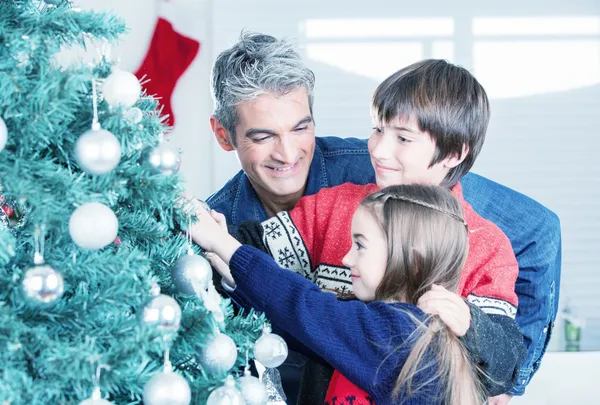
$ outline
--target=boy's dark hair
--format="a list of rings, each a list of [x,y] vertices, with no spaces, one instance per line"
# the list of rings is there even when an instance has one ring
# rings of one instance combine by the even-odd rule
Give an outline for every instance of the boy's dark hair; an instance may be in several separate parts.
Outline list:
[[[471,169],[483,145],[490,115],[489,103],[485,90],[469,71],[444,60],[429,59],[418,62],[402,69],[385,79],[377,88],[372,98],[372,114],[379,123],[388,123],[398,117],[415,117],[420,130],[429,133],[436,145],[436,151],[430,165],[435,164],[447,157],[455,154],[461,156],[464,144],[468,146],[468,152],[463,162],[451,170],[442,182],[443,186],[452,187]]]

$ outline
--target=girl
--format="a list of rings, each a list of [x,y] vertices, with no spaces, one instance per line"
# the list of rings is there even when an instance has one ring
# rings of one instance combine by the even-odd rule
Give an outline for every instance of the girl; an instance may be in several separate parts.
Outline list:
[[[420,297],[427,291],[441,286],[451,291],[457,291],[460,273],[467,255],[468,237],[460,203],[446,189],[435,186],[404,185],[385,188],[364,199],[352,219],[352,247],[342,262],[351,271],[353,290],[358,300],[342,301],[299,275],[279,267],[271,257],[247,245],[242,245],[227,233],[222,216],[213,212],[212,216],[202,209],[197,212],[198,220],[191,232],[195,242],[217,255],[230,267],[216,266],[225,283],[254,308],[264,312],[270,320],[319,355],[336,369],[327,394],[327,402],[331,404],[347,401],[352,404],[436,404],[465,405],[485,403],[486,394],[480,384],[476,368],[461,342],[437,316],[428,317],[416,305]],[[499,364],[506,368],[508,376],[516,364]]]

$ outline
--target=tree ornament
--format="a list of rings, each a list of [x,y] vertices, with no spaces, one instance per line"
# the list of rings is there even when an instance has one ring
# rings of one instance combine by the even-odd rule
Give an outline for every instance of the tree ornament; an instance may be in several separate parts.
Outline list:
[[[95,387],[93,393],[91,397],[79,403],[79,405],[113,405],[115,404],[107,400],[101,398],[101,392],[99,387]]]
[[[65,1],[67,0],[44,0],[45,3],[51,5],[57,6],[64,2]]]
[[[103,248],[114,241],[117,236],[118,230],[118,219],[112,210],[104,204],[96,202],[90,202],[82,205],[75,210],[71,216],[69,222],[69,232],[72,239],[81,249],[94,250]]]
[[[241,393],[245,401],[246,405],[266,405],[268,400],[268,395],[266,387],[261,383],[259,379],[251,375],[249,370],[246,368],[243,376],[238,379],[239,384]]]
[[[190,247],[187,254],[177,260],[171,268],[171,276],[174,284],[179,292],[185,294],[199,294],[200,290],[205,291],[212,282],[212,269],[210,263],[202,256],[194,254],[193,250]]]
[[[161,141],[156,148],[147,151],[147,160],[150,166],[166,175],[172,175],[179,171],[181,162],[179,152],[166,141]]]
[[[136,76],[132,73],[118,69],[116,69],[105,79],[102,90],[104,98],[111,107],[117,107],[130,108],[138,101],[141,91],[141,86]]]
[[[142,324],[152,327],[156,327],[161,330],[169,333],[173,333],[177,332],[180,326],[181,318],[181,309],[178,303],[173,298],[163,294],[160,294],[160,289],[156,284],[153,288],[151,293],[153,296],[144,306],[139,315],[139,319]]]
[[[142,110],[136,107],[133,107],[128,110],[124,113],[124,117],[126,121],[132,124],[137,124],[141,122],[143,118],[143,114]]]
[[[202,299],[204,307],[211,313],[215,321],[219,324],[224,322],[225,316],[221,307],[222,299],[221,295],[217,291],[213,283],[209,283],[207,290],[200,290],[200,298]]]
[[[75,150],[75,155],[77,162],[83,171],[89,174],[96,175],[106,174],[116,168],[120,162],[121,154],[121,147],[117,138],[109,131],[100,128],[98,129],[92,129],[86,132],[79,137],[76,143]]]
[[[237,390],[235,386],[235,382],[234,378],[230,375],[228,375],[224,385],[214,390],[208,397],[206,405],[246,405],[244,398],[241,393]]]
[[[75,147],[75,157],[80,167],[89,174],[95,175],[99,175],[107,173],[113,170],[118,165],[121,155],[121,149],[120,144],[116,137],[110,132],[102,129],[98,120],[96,87],[95,80],[92,78],[92,90],[93,120],[91,129],[80,136],[77,141]]]
[[[6,125],[3,119],[0,116],[0,151],[2,151],[5,147],[7,142],[8,136],[8,130]]]
[[[262,375],[262,382],[266,388],[268,399],[269,404],[273,403],[276,404],[283,403],[285,404],[287,399],[284,391],[282,385],[281,378],[279,372],[276,368],[266,368]]]
[[[228,335],[218,332],[214,337],[204,348],[202,354],[201,363],[213,373],[221,373],[229,371],[234,366],[237,359],[237,348],[233,340]]]
[[[44,254],[45,225],[34,229],[34,266],[26,270],[22,283],[22,287],[26,300],[30,303],[36,305],[49,305],[54,303],[62,296],[64,289],[64,281],[61,273],[57,271],[45,263],[43,254]]]
[[[255,342],[254,349],[254,358],[267,368],[275,368],[281,365],[287,357],[288,353],[288,348],[285,340],[278,335],[271,333],[271,329],[268,325],[264,325],[262,336]]]
[[[191,401],[191,391],[188,383],[183,377],[178,374],[173,372],[171,364],[168,358],[168,348],[165,353],[165,362],[163,372],[157,373],[144,385],[143,400],[143,405],[189,405]]]
[[[61,296],[64,290],[64,282],[61,274],[50,266],[46,264],[41,264],[31,267],[25,271],[25,276],[22,283],[23,290],[27,299],[30,303],[47,305],[56,302]]]

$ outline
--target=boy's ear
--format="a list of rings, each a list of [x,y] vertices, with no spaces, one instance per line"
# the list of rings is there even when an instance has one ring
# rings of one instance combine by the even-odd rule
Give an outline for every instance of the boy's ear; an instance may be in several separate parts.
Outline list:
[[[469,151],[469,147],[465,142],[463,145],[462,151],[460,155],[454,154],[446,158],[445,161],[444,166],[449,169],[451,169],[457,166],[463,162],[468,155]]]
[[[210,116],[210,123],[211,129],[218,143],[224,151],[230,151],[235,150],[231,141],[231,136],[228,130],[224,128],[214,116]]]

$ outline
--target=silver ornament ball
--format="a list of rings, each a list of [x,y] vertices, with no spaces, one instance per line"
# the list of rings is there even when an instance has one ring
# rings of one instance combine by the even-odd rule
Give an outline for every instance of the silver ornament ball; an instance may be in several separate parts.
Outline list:
[[[95,250],[103,248],[114,241],[117,236],[118,230],[118,219],[112,210],[105,205],[97,202],[90,202],[82,205],[75,210],[71,216],[69,222],[69,232],[72,239],[79,247],[89,250]]]
[[[0,116],[0,151],[1,151],[5,148],[8,138],[8,130],[6,125],[3,119]]]
[[[224,385],[214,390],[209,396],[207,400],[206,405],[247,405],[241,393],[236,389],[235,384],[233,377],[229,375]]]
[[[44,1],[46,4],[55,5],[59,5],[65,0],[44,0]]]
[[[187,254],[176,261],[171,269],[171,274],[173,282],[179,292],[185,294],[196,294],[196,288],[207,290],[209,285],[212,281],[212,269],[210,263],[203,256],[192,254]]]
[[[268,332],[266,332],[257,340],[254,346],[254,358],[267,368],[275,368],[281,365],[287,357],[288,353],[288,348],[285,340],[278,335]]]
[[[246,405],[266,405],[268,400],[268,394],[265,385],[262,384],[259,379],[253,376],[249,375],[244,375],[238,379],[240,390],[245,401]]]
[[[120,70],[116,70],[106,78],[103,85],[103,94],[104,98],[111,107],[117,107],[130,108],[138,101],[142,89],[138,79],[133,73]]]
[[[210,372],[217,373],[222,373],[230,370],[234,366],[237,359],[237,348],[233,340],[229,336],[222,333],[219,333],[203,348],[201,362]]]
[[[179,171],[181,162],[178,150],[170,145],[166,142],[160,142],[157,147],[150,149],[146,152],[147,158],[146,156],[147,161],[152,167],[166,175],[171,175]]]
[[[127,110],[127,111],[124,115],[125,120],[132,124],[137,124],[141,122],[143,118],[143,114],[142,110],[136,107],[134,107]]]
[[[40,264],[32,267],[26,270],[22,285],[23,291],[28,302],[35,304],[47,305],[55,303],[62,295],[64,290],[64,281],[61,273],[57,271],[47,264]]]
[[[119,163],[121,156],[121,148],[118,139],[110,132],[103,129],[94,130],[93,129],[86,132],[79,137],[75,146],[75,156],[79,165],[86,173],[94,175],[101,175],[109,172],[116,168]]]
[[[139,319],[142,324],[152,327],[156,327],[163,331],[171,333],[177,332],[180,326],[181,318],[181,309],[178,303],[173,298],[166,295],[161,294],[152,298],[149,302],[145,304],[139,315]]]
[[[143,399],[144,405],[188,405],[191,401],[191,391],[189,385],[185,379],[177,373],[171,372],[160,372],[151,378],[144,386]]]

